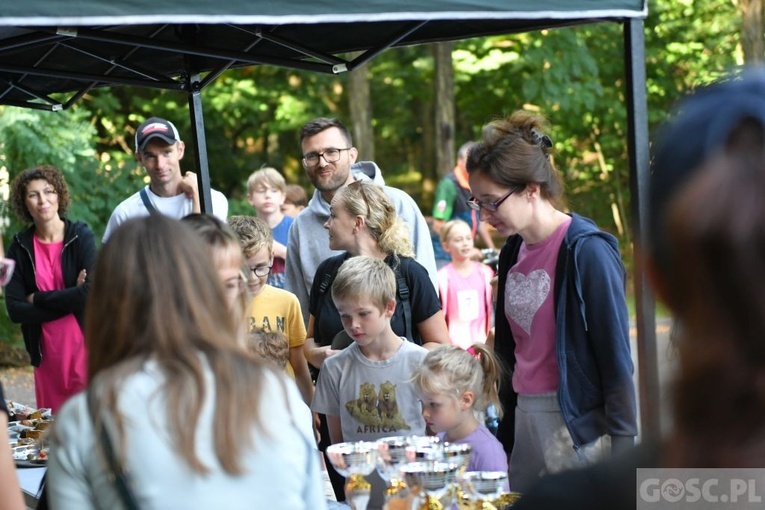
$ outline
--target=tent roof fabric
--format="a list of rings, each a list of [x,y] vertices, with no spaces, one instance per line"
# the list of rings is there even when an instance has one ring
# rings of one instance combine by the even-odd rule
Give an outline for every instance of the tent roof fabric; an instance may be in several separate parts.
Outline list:
[[[193,0],[160,3],[153,0],[114,0],[107,2],[100,0],[82,0],[64,3],[59,0],[34,0],[30,2],[15,2],[5,6],[0,21],[1,25],[52,26],[65,24],[75,26],[110,24],[192,23],[277,24],[294,23],[305,24],[415,20],[464,19],[582,19],[616,17],[645,17],[647,3],[643,0],[500,0],[365,0],[354,2],[287,0],[274,1],[228,0],[213,2],[206,0]]]
[[[646,0],[503,0],[366,0],[346,4],[329,0],[284,0],[267,2],[247,0],[195,0],[158,2],[146,0],[81,0],[67,3],[59,0],[31,0],[7,4],[0,15],[0,104],[56,110],[67,108],[91,88],[112,85],[127,85],[188,91],[187,76],[209,71],[211,79],[227,69],[252,65],[272,65],[328,73],[340,73],[354,69],[388,47],[401,46],[551,28],[605,20],[619,21],[646,16]]]

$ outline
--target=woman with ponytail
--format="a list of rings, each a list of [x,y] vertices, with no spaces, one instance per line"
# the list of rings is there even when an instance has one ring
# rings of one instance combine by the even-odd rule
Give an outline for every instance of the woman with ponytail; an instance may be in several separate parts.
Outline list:
[[[323,227],[329,231],[329,242],[331,250],[346,250],[343,254],[325,260],[318,268],[314,278],[310,298],[308,336],[305,347],[307,360],[318,370],[327,357],[338,352],[336,348],[344,346],[336,344],[332,349],[335,336],[343,331],[343,326],[329,291],[335,275],[344,261],[353,256],[366,255],[384,260],[397,273],[397,307],[391,322],[392,328],[397,334],[421,345],[427,344],[449,343],[449,335],[439,300],[425,268],[414,260],[414,252],[409,238],[407,225],[398,217],[395,207],[382,188],[374,184],[356,181],[338,190],[330,205],[330,217]],[[408,290],[408,300],[401,300],[401,290],[402,278]]]
[[[626,275],[616,239],[582,216],[564,212],[562,180],[551,159],[552,143],[543,117],[522,111],[484,126],[482,140],[471,149],[466,163],[473,196],[467,204],[507,239],[499,260],[494,349],[499,358],[512,372],[512,380],[502,380],[500,395],[506,413],[499,425],[498,436],[510,458],[510,482],[513,489],[524,493],[541,474],[552,470],[548,462],[550,448],[558,447],[552,438],[561,438],[573,447],[565,448],[574,464],[588,461],[585,450],[603,436],[610,436],[612,449],[625,449],[633,443],[636,432],[636,404],[625,292]]]

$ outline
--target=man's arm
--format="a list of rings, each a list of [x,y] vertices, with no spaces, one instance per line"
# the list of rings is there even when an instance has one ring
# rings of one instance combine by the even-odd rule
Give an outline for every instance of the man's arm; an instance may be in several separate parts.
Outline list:
[[[189,171],[185,173],[179,186],[180,190],[189,198],[192,200],[192,213],[201,213],[200,199],[199,196],[197,173]]]
[[[308,291],[305,286],[305,280],[303,272],[303,268],[299,257],[300,251],[299,235],[298,234],[299,225],[296,221],[290,229],[288,239],[287,252],[293,255],[287,258],[285,262],[285,289],[295,295],[299,302],[304,323],[308,325],[309,305],[309,296]]]

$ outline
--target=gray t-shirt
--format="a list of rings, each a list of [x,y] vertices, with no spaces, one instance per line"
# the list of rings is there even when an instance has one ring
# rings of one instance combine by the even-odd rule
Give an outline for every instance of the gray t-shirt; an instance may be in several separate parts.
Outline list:
[[[324,363],[317,382],[312,409],[323,414],[340,416],[344,441],[374,441],[380,438],[401,435],[421,435],[425,433],[425,424],[421,411],[421,404],[410,381],[414,368],[420,365],[427,351],[423,348],[405,340],[403,344],[391,358],[383,361],[371,361],[362,354],[357,344],[353,344],[338,354],[327,359]]]
[[[345,442],[364,441],[374,441],[381,438],[403,435],[424,435],[426,426],[421,411],[421,404],[410,381],[414,368],[422,363],[427,350],[402,338],[403,344],[390,359],[382,361],[371,361],[363,355],[355,342],[338,354],[326,359],[320,372],[312,404],[312,410],[323,414],[340,416],[343,438]],[[365,477],[372,486],[368,510],[382,509],[385,484],[376,471]]]

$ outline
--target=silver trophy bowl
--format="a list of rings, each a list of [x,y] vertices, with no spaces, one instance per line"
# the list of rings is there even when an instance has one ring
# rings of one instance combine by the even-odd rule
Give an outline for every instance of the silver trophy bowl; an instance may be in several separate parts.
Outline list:
[[[371,486],[364,477],[372,473],[377,466],[378,448],[375,442],[358,441],[334,444],[327,447],[326,452],[328,458],[337,472],[347,478],[345,487],[346,497],[354,510],[366,510],[369,501]]]
[[[459,464],[461,468],[461,472],[465,472],[469,464],[472,454],[473,449],[471,445],[466,443],[450,443],[446,442],[443,447],[443,459],[447,462],[451,462]]]
[[[451,492],[457,482],[457,474],[461,468],[459,464],[453,462],[433,461],[425,462],[411,462],[402,466],[401,471],[405,482],[413,494],[419,497],[421,504],[419,508],[431,510],[444,509],[440,499]]]
[[[406,454],[408,462],[416,462],[439,461],[443,460],[443,450],[444,444],[437,436],[412,436],[409,438],[410,444],[406,446]]]
[[[466,472],[459,476],[460,487],[469,501],[479,502],[486,501],[495,501],[508,492],[508,473],[499,471],[495,472],[483,471],[479,472]]]

